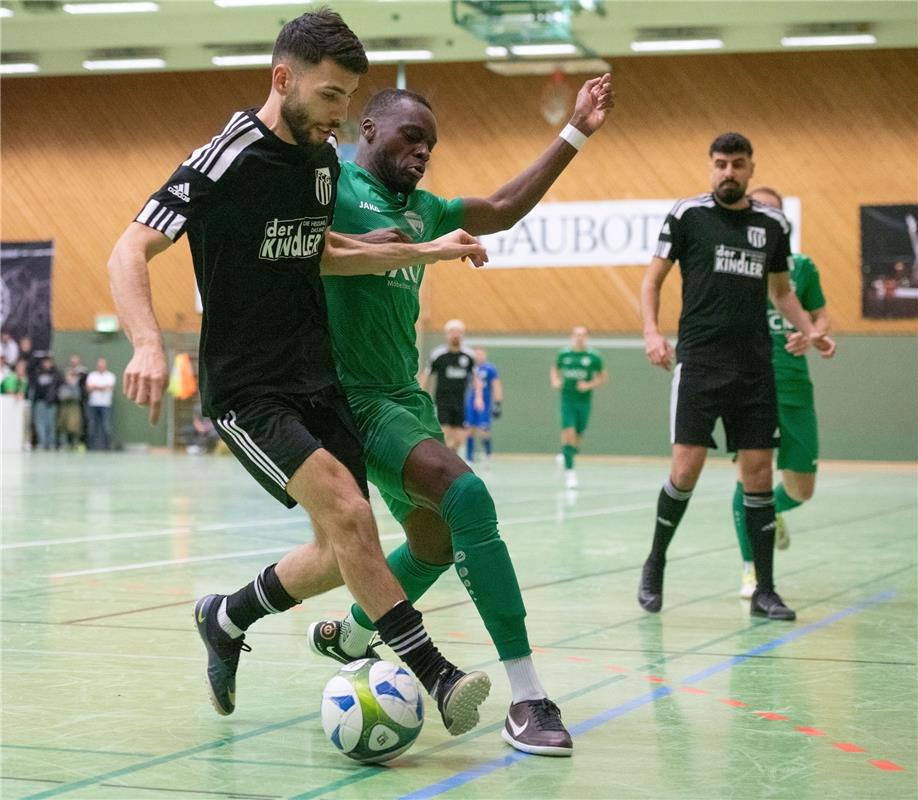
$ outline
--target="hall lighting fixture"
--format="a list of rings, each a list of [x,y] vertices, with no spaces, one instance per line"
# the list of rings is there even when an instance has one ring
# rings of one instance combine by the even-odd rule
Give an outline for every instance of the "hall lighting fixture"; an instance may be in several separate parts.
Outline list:
[[[39,66],[34,63],[7,63],[5,64],[0,64],[0,75],[30,74],[39,72]]]
[[[380,50],[378,51],[366,51],[366,55],[369,62],[374,63],[383,62],[414,61],[429,60],[433,58],[433,52],[429,50]]]
[[[160,69],[166,66],[165,60],[158,58],[138,58],[134,59],[84,60],[81,65],[88,70],[124,70],[147,69]]]
[[[270,65],[272,62],[272,53],[264,54],[249,54],[233,55],[215,56],[211,58],[211,62],[216,66],[257,66]]]
[[[217,7],[230,8],[264,6],[297,5],[307,5],[312,0],[212,0]]]
[[[876,44],[876,37],[871,34],[836,34],[830,35],[792,36],[781,38],[781,44],[785,47],[835,46],[871,44]]]
[[[714,50],[723,48],[724,44],[721,39],[691,39],[679,40],[673,39],[671,40],[644,40],[631,42],[630,49],[635,52],[660,52],[683,51]]]
[[[569,43],[551,43],[549,44],[537,44],[513,45],[509,48],[513,54],[519,56],[547,56],[572,55],[578,52],[576,45]]]
[[[102,14],[125,13],[145,13],[156,12],[161,9],[156,2],[99,2],[97,3],[65,3],[62,7],[63,11],[70,14]]]
[[[495,58],[506,57],[509,53],[508,49],[503,46],[487,46],[486,49],[486,54],[488,57]]]
[[[6,18],[11,17],[15,14],[11,9],[4,7],[0,7],[0,18]]]

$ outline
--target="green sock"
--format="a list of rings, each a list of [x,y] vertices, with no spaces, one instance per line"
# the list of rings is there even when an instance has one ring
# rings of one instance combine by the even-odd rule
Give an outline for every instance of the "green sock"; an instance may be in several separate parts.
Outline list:
[[[448,569],[451,564],[431,564],[421,561],[411,554],[408,543],[404,542],[387,556],[387,562],[393,574],[405,592],[408,599],[412,604],[430,588],[440,575]],[[364,611],[358,604],[354,603],[351,608],[351,613],[359,625],[372,631],[376,627]]]
[[[746,520],[745,509],[743,503],[743,487],[741,482],[737,482],[735,492],[733,498],[733,518],[737,538],[741,552],[742,558],[744,562],[751,562],[753,558],[752,550],[746,527]]]
[[[578,449],[571,445],[564,445],[562,450],[564,459],[565,469],[573,469],[574,463],[574,458]]]
[[[782,513],[801,506],[803,503],[791,497],[787,492],[783,484],[781,482],[775,489],[774,495],[775,497],[775,507],[776,513]]]
[[[440,511],[451,531],[456,570],[473,601],[493,641],[502,661],[524,657],[531,653],[524,621],[526,613],[515,572],[505,544],[498,536],[496,508],[485,484],[473,472],[466,472],[453,482],[443,498]]]

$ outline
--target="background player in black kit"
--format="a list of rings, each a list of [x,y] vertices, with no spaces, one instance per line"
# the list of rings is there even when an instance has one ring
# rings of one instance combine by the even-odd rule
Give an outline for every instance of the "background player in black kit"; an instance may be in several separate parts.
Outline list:
[[[658,329],[660,289],[674,262],[679,261],[683,281],[682,304],[671,403],[672,470],[659,496],[652,550],[643,567],[638,594],[639,604],[650,613],[661,610],[665,555],[702,470],[708,449],[716,446],[711,435],[718,417],[723,419],[729,451],[737,451],[743,489],[746,519],[757,576],[757,587],[751,599],[752,615],[792,621],[796,616],[775,591],[773,577],[775,514],[772,487],[772,453],[778,434],[777,405],[766,312],[767,298],[805,336],[787,346],[790,352],[800,353],[812,343],[821,350],[831,346],[816,330],[794,294],[788,277],[791,260],[788,223],[781,212],[749,199],[745,192],[754,169],[751,143],[739,133],[725,133],[710,146],[712,192],[678,202],[665,221],[655,254],[642,283],[641,298],[646,353],[651,363],[669,369],[673,361],[673,350]]]
[[[419,379],[420,388],[428,390],[430,377],[434,378],[434,395],[438,419],[443,430],[446,445],[460,454],[468,432],[465,427],[465,406],[467,391],[473,392],[471,400],[477,411],[485,409],[481,382],[475,374],[474,352],[463,344],[465,325],[460,319],[448,320],[444,327],[448,343],[434,348],[429,357],[428,364]]]
[[[331,274],[359,274],[405,264],[468,256],[480,265],[485,251],[463,231],[425,245],[373,245],[327,234],[335,205],[338,163],[328,135],[346,118],[349,101],[368,65],[362,45],[337,14],[326,9],[303,15],[284,26],[274,47],[271,92],[261,109],[238,112],[211,142],[194,151],[147,204],[115,245],[109,264],[113,294],[135,352],[125,371],[124,391],[131,400],[151,407],[151,421],[155,423],[167,374],[160,332],[152,306],[147,262],[187,232],[203,307],[200,352],[202,405],[235,455],[267,491],[290,508],[300,503],[311,515],[315,538],[266,568],[250,583],[229,596],[209,594],[195,605],[196,626],[208,652],[208,685],[215,709],[226,716],[235,709],[235,674],[246,628],[256,620],[344,582],[374,620],[381,638],[402,657],[437,701],[447,729],[454,735],[468,730],[478,722],[477,707],[488,694],[489,678],[480,672],[466,674],[447,661],[432,644],[417,613],[386,565],[369,503],[362,449],[351,413],[336,375],[320,269]]]

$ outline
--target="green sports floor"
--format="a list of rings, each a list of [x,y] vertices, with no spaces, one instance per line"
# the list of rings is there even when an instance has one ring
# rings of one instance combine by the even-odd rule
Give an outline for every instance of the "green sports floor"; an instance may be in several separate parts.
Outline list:
[[[419,603],[428,628],[446,654],[465,667],[487,669],[495,685],[478,729],[454,740],[443,731],[432,702],[418,743],[389,767],[362,767],[338,755],[324,738],[318,715],[321,690],[336,668],[309,653],[303,633],[311,620],[343,614],[350,601],[339,589],[254,625],[240,663],[237,712],[225,719],[212,712],[203,681],[204,651],[192,625],[192,601],[201,594],[233,590],[310,534],[306,516],[272,501],[230,457],[126,454],[26,453],[2,457],[2,798],[591,798],[913,798],[918,796],[916,737],[916,558],[918,490],[914,465],[823,464],[814,501],[789,515],[793,545],[777,555],[778,590],[799,615],[796,624],[752,620],[738,594],[741,568],[731,525],[732,466],[724,460],[710,461],[670,552],[664,611],[655,617],[640,611],[635,598],[639,569],[649,547],[656,497],[668,466],[661,460],[582,459],[578,493],[565,493],[552,457],[497,457],[483,474],[494,494],[528,607],[536,664],[575,739],[571,760],[526,756],[509,748],[498,735],[510,697],[506,678],[472,604],[451,571]],[[396,525],[375,500],[385,547],[401,540]]]

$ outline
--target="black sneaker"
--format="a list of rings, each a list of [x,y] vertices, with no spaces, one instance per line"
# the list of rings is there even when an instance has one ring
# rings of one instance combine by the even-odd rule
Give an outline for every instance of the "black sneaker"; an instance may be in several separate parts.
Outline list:
[[[785,605],[781,597],[774,591],[757,590],[752,594],[750,612],[752,616],[763,617],[774,620],[791,621],[796,620],[796,613]]]
[[[537,755],[566,757],[572,755],[573,746],[572,739],[562,722],[559,707],[547,698],[524,701],[511,705],[501,734],[503,739],[518,750]]]
[[[482,704],[489,694],[491,683],[487,674],[477,671],[466,673],[454,666],[443,668],[431,693],[436,700],[446,730],[453,736],[461,735],[473,729],[479,722],[478,706]]]
[[[335,620],[327,620],[311,623],[308,629],[307,636],[310,649],[316,654],[330,658],[340,663],[345,664],[361,659],[368,658],[378,659],[379,655],[372,646],[368,646],[364,654],[353,656],[347,653],[341,646],[342,622]]]
[[[241,651],[251,651],[251,647],[244,643],[244,636],[234,639],[220,629],[216,617],[223,595],[211,594],[203,597],[196,602],[194,612],[197,629],[207,651],[208,659],[206,675],[211,701],[218,714],[225,716],[232,714],[235,709],[235,676]]]
[[[663,565],[659,565],[648,558],[643,567],[639,584],[638,597],[639,603],[644,610],[655,614],[661,610],[663,602],[662,594],[663,590]]]

